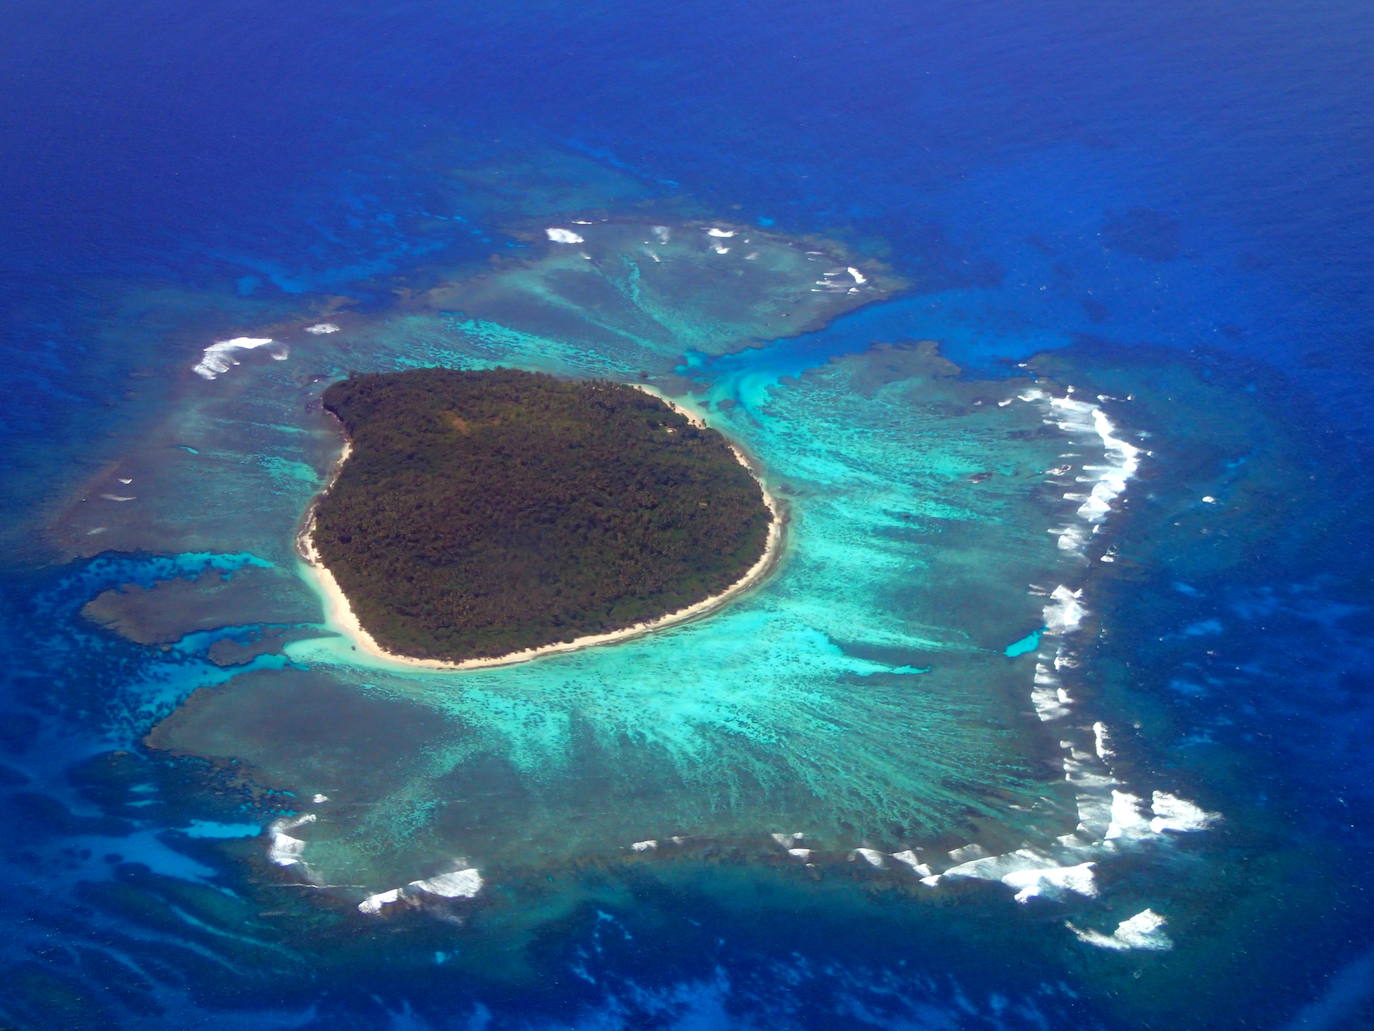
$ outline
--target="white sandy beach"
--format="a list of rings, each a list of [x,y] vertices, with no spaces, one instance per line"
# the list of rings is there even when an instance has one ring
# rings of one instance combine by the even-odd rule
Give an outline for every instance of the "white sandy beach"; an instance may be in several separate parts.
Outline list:
[[[352,640],[356,647],[378,659],[412,669],[457,671],[487,668],[529,661],[543,656],[570,652],[629,639],[702,616],[716,610],[757,584],[773,569],[780,555],[785,521],[782,507],[769,492],[758,473],[742,452],[731,443],[731,450],[759,484],[763,497],[772,517],[763,555],[744,575],[724,592],[652,621],[636,624],[618,631],[586,636],[494,657],[470,659],[459,662],[409,657],[386,650],[363,628],[332,572],[323,563],[313,541],[314,525],[313,506],[305,527],[298,537],[298,550],[304,560],[307,577],[317,586],[324,600],[326,623]],[[656,397],[699,427],[706,427],[705,418],[641,383],[632,385]],[[331,487],[352,451],[351,442],[346,442],[324,491]]]

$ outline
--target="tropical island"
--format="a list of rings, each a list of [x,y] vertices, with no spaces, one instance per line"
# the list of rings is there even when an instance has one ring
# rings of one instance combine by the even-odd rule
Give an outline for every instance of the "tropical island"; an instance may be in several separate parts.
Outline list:
[[[699,419],[642,388],[600,380],[571,380],[505,368],[476,372],[434,368],[382,374],[354,374],[324,391],[323,406],[340,420],[348,441],[332,481],[313,507],[300,543],[334,608],[334,615],[364,648],[387,658],[452,668],[490,665],[617,639],[707,612],[762,578],[776,554],[781,528],[778,509],[737,449]]]

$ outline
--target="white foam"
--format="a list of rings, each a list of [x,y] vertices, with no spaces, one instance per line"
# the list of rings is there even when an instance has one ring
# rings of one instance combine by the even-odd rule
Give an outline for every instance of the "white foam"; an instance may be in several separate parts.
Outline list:
[[[1078,482],[1092,485],[1089,491],[1065,494],[1066,499],[1081,501],[1076,514],[1095,528],[1108,516],[1113,502],[1125,492],[1127,483],[1138,471],[1142,450],[1116,435],[1116,426],[1098,405],[1065,396],[1048,398],[1050,414],[1045,420],[1068,433],[1096,436],[1104,448],[1104,464],[1085,466]],[[1024,400],[1045,400],[1047,396],[1038,390],[1033,390],[1019,396]]]
[[[712,227],[707,230],[708,235],[718,238],[731,238],[737,235],[736,231],[723,229],[718,227]]]
[[[128,502],[137,499],[133,496],[118,495],[111,493],[103,493],[98,496],[102,499],[114,502]]]
[[[867,278],[856,268],[851,266],[847,267],[847,271],[857,285],[862,285],[868,282]]]
[[[787,851],[792,856],[805,862],[810,860],[812,854],[812,850],[804,848],[792,848]]]
[[[1081,554],[1089,538],[1089,532],[1080,525],[1074,524],[1059,530],[1053,530],[1049,532],[1057,534],[1057,545],[1059,550],[1077,554]]]
[[[412,881],[403,887],[390,889],[370,895],[357,905],[358,911],[368,915],[378,915],[385,906],[402,903],[408,906],[419,905],[418,895],[426,895],[445,898],[473,898],[479,894],[483,886],[483,880],[477,868],[462,867],[455,870],[429,878]]]
[[[430,878],[413,881],[406,886],[407,890],[414,890],[437,896],[449,898],[471,898],[479,894],[483,885],[483,880],[477,868],[463,868]]]
[[[1001,878],[1002,882],[1015,890],[1014,900],[1023,904],[1033,897],[1057,898],[1069,892],[1091,897],[1098,893],[1093,870],[1095,863],[1088,861],[1069,866],[1058,867],[1032,868],[1010,872]]]
[[[272,863],[281,866],[303,865],[302,857],[306,842],[287,833],[307,824],[315,822],[317,818],[314,813],[308,813],[292,820],[282,818],[275,821],[269,826],[269,835],[268,858]]]
[[[659,846],[656,839],[648,839],[635,842],[630,845],[631,850],[637,852],[643,852],[655,849]]]
[[[936,887],[944,878],[997,880],[1011,889],[1018,903],[1037,897],[1060,898],[1068,893],[1096,896],[1095,862],[1146,841],[1167,842],[1169,834],[1207,829],[1221,817],[1165,792],[1154,792],[1150,803],[1124,789],[1111,767],[1116,757],[1107,725],[1101,722],[1071,724],[1060,723],[1061,768],[1073,792],[1079,822],[1074,830],[1060,835],[1048,853],[1028,846],[992,856],[975,843],[949,852],[950,866],[938,875],[911,850],[891,854],[892,860],[911,867],[925,885]],[[1064,463],[1044,473],[1064,484],[1068,476],[1086,487],[1064,495],[1076,503],[1075,518],[1052,530],[1061,551],[1081,555],[1104,521],[1138,469],[1144,451],[1120,438],[1110,420],[1097,405],[1069,396],[1055,398],[1035,386],[1016,396],[1021,401],[1043,405],[1044,421],[1068,433],[1101,442],[1103,457],[1099,463],[1078,465],[1083,455],[1071,447],[1059,456]],[[1042,609],[1045,636],[1061,640],[1047,643],[1055,649],[1051,659],[1042,648],[1035,667],[1031,699],[1041,721],[1058,721],[1072,712],[1074,701],[1059,672],[1080,665],[1066,637],[1081,630],[1087,614],[1082,591],[1061,582],[1050,590],[1036,584],[1029,585],[1030,594],[1047,599]],[[1113,933],[1073,929],[1083,941],[1113,949],[1167,949],[1173,945],[1162,930],[1164,919],[1147,909],[1120,923]],[[862,848],[851,851],[850,860],[862,859],[875,868],[883,863],[882,853]],[[851,270],[831,269],[816,283],[815,293],[835,289],[835,278]],[[779,846],[800,852],[791,837],[774,834]],[[1194,632],[1210,632],[1213,627],[1199,625]],[[1104,561],[1114,558],[1109,548]]]
[[[237,337],[217,342],[204,349],[202,359],[192,368],[196,374],[211,381],[241,362],[234,356],[237,352],[257,349],[275,343],[271,338]]]
[[[1112,935],[1105,935],[1096,931],[1081,929],[1070,923],[1065,925],[1081,940],[1098,947],[1121,951],[1135,949],[1161,951],[1172,949],[1173,942],[1163,930],[1166,919],[1148,908],[1119,923]]]
[[[717,243],[712,245],[713,252],[719,255],[728,254],[731,248],[722,244]]]
[[[988,856],[987,850],[975,842],[952,850],[947,854],[954,863],[962,863],[983,858]]]
[[[299,864],[305,847],[305,841],[285,834],[274,834],[268,852],[269,860],[277,865],[284,866]]]
[[[892,854],[893,860],[912,867],[924,885],[935,887],[945,878],[999,881],[1011,889],[1018,903],[1039,897],[1058,899],[1068,894],[1096,896],[1095,864],[1099,859],[1144,841],[1165,839],[1165,833],[1202,830],[1221,818],[1175,796],[1155,791],[1152,804],[1123,789],[1110,766],[1115,757],[1108,728],[1100,721],[1089,725],[1060,723],[1063,776],[1073,789],[1078,821],[1075,830],[1060,835],[1049,853],[1028,846],[991,856],[976,843],[949,852],[951,865],[938,875],[911,850]],[[1082,484],[1063,496],[1075,502],[1075,518],[1052,530],[1061,551],[1081,555],[1137,471],[1144,451],[1120,438],[1109,418],[1096,404],[1070,396],[1054,397],[1032,386],[1016,399],[1045,406],[1045,422],[1073,435],[1101,444],[1103,459],[1088,465],[1072,446],[1061,455],[1062,464],[1044,472],[1053,482]],[[1050,590],[1032,583],[1030,594],[1046,598],[1042,613],[1046,637],[1060,638],[1050,659],[1043,650],[1035,666],[1031,699],[1041,721],[1059,721],[1072,712],[1074,700],[1059,673],[1080,664],[1064,638],[1081,630],[1087,614],[1082,591],[1061,582]],[[1074,929],[1081,939],[1110,949],[1163,949],[1171,947],[1160,916],[1147,909],[1122,922],[1112,934]],[[817,283],[818,292],[834,288],[835,278],[853,270],[831,269]],[[878,867],[882,854],[856,848],[850,856]]]
[[[1142,801],[1138,796],[1112,788],[1111,822],[1104,836],[1104,840],[1129,839],[1138,839],[1150,831],[1150,823],[1142,814],[1141,809]]]
[[[920,861],[913,850],[908,849],[902,852],[892,854],[892,858],[912,868],[915,873],[923,879],[931,878],[933,874],[932,868]]]
[[[1057,719],[1067,714],[1060,688],[1060,683],[1056,674],[1043,662],[1037,662],[1031,693],[1032,704],[1040,721],[1048,721]]]
[[[653,226],[651,230],[659,244],[667,244],[671,238],[671,232],[669,228],[664,226]]]
[[[1075,806],[1079,817],[1075,833],[1061,837],[1061,843],[1067,847],[1078,847],[1089,845],[1096,855],[1098,846],[1104,843],[1113,820],[1112,793],[1117,787],[1117,781],[1094,764],[1090,766],[1070,758],[1064,759],[1065,779],[1075,790]]]
[[[1192,832],[1206,829],[1223,819],[1220,814],[1205,811],[1194,803],[1162,791],[1154,791],[1152,798],[1152,806],[1155,816],[1150,822],[1151,829],[1157,834],[1166,831],[1183,832]]]
[[[1050,593],[1051,603],[1043,608],[1043,619],[1048,633],[1061,635],[1078,630],[1086,610],[1081,603],[1082,589],[1072,590],[1061,583]]]
[[[322,335],[336,333],[340,331],[340,327],[336,324],[328,322],[321,322],[305,328],[305,332],[315,335]]]
[[[769,835],[781,847],[789,849],[804,838],[804,833],[800,832],[796,832],[789,834],[774,832]]]
[[[553,242],[571,244],[576,244],[585,242],[584,238],[576,232],[561,228],[547,228],[546,233],[549,241]]]
[[[322,793],[317,793],[312,796],[312,802],[315,804],[322,804],[328,802],[329,800],[328,796]]]
[[[1109,733],[1107,726],[1102,721],[1096,721],[1092,726],[1095,751],[1099,759],[1106,760],[1114,756],[1114,752],[1108,743]]]
[[[385,905],[396,903],[401,900],[402,890],[398,888],[374,894],[364,899],[357,907],[360,912],[370,915],[377,915]]]
[[[963,878],[1000,881],[1015,891],[1014,900],[1022,904],[1035,897],[1057,898],[1068,892],[1095,897],[1097,890],[1091,862],[1081,862],[1068,866],[1061,866],[1054,860],[1029,848],[1022,849],[965,862],[944,871],[944,878]]]

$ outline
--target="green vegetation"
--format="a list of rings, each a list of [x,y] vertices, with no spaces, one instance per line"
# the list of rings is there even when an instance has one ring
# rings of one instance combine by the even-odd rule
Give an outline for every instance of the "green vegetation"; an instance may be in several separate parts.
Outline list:
[[[324,392],[324,406],[341,420],[354,448],[336,481],[316,505],[314,543],[366,629],[384,648],[404,655],[457,661],[498,655],[624,628],[679,610],[729,588],[763,555],[771,517],[759,486],[717,431],[698,428],[658,399],[631,387],[603,381],[565,381],[551,376],[505,369],[483,372],[425,369],[391,374],[353,375]]]

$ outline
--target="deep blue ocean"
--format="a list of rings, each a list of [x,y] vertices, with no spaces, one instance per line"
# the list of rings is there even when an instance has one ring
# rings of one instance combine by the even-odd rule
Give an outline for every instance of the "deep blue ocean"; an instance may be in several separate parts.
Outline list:
[[[1036,2],[510,3],[13,0],[0,11],[0,452],[5,502],[0,518],[0,1027],[18,1029],[897,1028],[1374,1028],[1374,415],[1374,16],[1352,2]],[[664,639],[579,653],[464,687],[377,670],[316,642],[326,621],[291,566],[296,525],[338,453],[316,398],[339,374],[437,363],[646,378],[711,410],[773,474],[797,514],[793,559],[756,600]],[[356,904],[390,886],[481,867],[477,900],[370,915]],[[743,270],[703,292],[647,277],[673,263],[668,231]],[[191,371],[213,342],[243,337],[279,342],[236,352],[215,379]],[[619,292],[591,293],[571,264],[581,256]],[[305,861],[280,860],[290,827],[302,828]],[[1098,513],[1083,486],[1122,477]],[[1015,484],[977,501],[950,484]],[[657,322],[618,321],[623,297]],[[835,264],[813,290],[797,268]],[[819,312],[794,334],[781,318]]]

